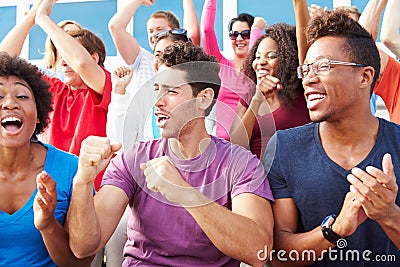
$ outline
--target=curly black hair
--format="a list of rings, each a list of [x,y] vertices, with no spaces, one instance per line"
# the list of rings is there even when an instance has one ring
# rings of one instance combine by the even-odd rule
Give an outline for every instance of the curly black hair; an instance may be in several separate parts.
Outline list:
[[[173,67],[182,71],[186,72],[186,79],[191,87],[193,96],[197,96],[201,91],[207,88],[212,88],[214,92],[214,99],[217,99],[221,83],[219,72],[220,66],[217,62],[216,58],[204,52],[204,50],[190,42],[179,41],[167,46],[160,56],[158,62],[160,65],[164,65],[168,67]],[[206,117],[209,114],[215,101],[213,103],[205,112]],[[185,64],[183,63],[198,62],[199,64]],[[206,64],[201,64],[202,63],[208,63]]]
[[[256,57],[257,49],[262,40],[268,37],[274,40],[278,45],[278,61],[275,73],[276,77],[280,79],[283,89],[278,92],[278,97],[282,107],[289,109],[293,106],[297,98],[303,91],[301,80],[297,78],[297,73],[296,69],[299,64],[298,57],[298,52],[295,26],[289,25],[285,23],[278,23],[270,26],[266,29],[266,33],[258,39],[249,52],[242,67],[242,72],[256,84],[257,82],[256,74],[253,68],[252,64]]]
[[[49,90],[50,85],[46,81],[42,79],[42,75],[36,66],[31,64],[24,59],[20,58],[17,56],[11,56],[4,52],[0,52],[0,77],[6,77],[15,76],[27,82],[31,89],[33,93],[35,100],[37,112],[38,121],[34,132],[32,138],[36,140],[38,134],[42,133],[47,126],[50,120],[49,118],[49,114],[52,110],[51,104],[51,100],[52,96]]]
[[[346,12],[339,10],[338,11],[326,12],[319,16],[314,17],[307,26],[306,33],[307,41],[309,45],[313,44],[317,39],[328,36],[338,37],[343,38],[342,50],[349,58],[353,62],[373,67],[375,71],[374,77],[371,86],[371,94],[377,79],[378,79],[380,71],[380,58],[378,50],[372,35],[367,32],[359,23],[350,18]]]

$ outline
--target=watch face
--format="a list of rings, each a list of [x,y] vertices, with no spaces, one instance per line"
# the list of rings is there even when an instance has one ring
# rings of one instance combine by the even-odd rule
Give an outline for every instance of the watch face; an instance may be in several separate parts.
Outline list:
[[[330,228],[330,227],[333,223],[335,221],[335,217],[334,215],[330,215],[328,216],[322,221],[321,226],[324,228]]]

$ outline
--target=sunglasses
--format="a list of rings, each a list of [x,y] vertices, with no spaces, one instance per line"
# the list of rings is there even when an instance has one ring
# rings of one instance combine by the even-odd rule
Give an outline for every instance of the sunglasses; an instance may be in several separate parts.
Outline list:
[[[230,31],[229,33],[229,37],[231,40],[235,40],[237,39],[239,35],[243,38],[241,39],[247,40],[245,39],[250,39],[250,30],[243,30],[242,32],[234,31]]]
[[[166,30],[159,32],[156,36],[156,40],[162,39],[167,37],[170,35],[175,35],[177,36],[179,40],[186,41],[186,42],[191,40],[190,39],[187,35],[187,30],[183,29],[175,29],[171,30]]]

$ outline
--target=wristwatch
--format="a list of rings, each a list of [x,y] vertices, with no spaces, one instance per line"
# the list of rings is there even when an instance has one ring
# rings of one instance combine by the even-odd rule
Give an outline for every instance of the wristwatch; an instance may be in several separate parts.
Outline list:
[[[336,215],[332,214],[331,214],[324,219],[321,224],[321,228],[323,235],[325,238],[325,239],[334,244],[336,244],[337,241],[342,238],[342,237],[335,233],[332,229],[332,225],[334,222],[336,218]]]

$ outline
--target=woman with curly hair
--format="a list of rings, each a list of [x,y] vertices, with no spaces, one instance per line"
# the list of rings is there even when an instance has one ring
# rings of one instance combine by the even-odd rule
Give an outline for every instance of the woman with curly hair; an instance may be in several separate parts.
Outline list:
[[[69,237],[64,225],[72,195],[73,178],[77,170],[78,164],[78,158],[71,154],[60,150],[51,145],[40,142],[37,137],[46,128],[50,121],[49,114],[52,110],[51,103],[52,96],[49,90],[49,85],[43,78],[37,67],[16,56],[11,56],[4,52],[0,52],[0,157],[0,266],[89,266],[92,258],[77,259],[69,248]]]
[[[252,88],[240,101],[237,108],[237,116],[231,128],[231,137],[230,141],[248,148],[261,159],[262,152],[266,145],[266,143],[276,130],[280,130],[299,126],[311,122],[303,95],[303,89],[301,80],[297,78],[298,54],[295,27],[284,23],[279,23],[270,26],[266,30],[266,34],[259,38],[247,56],[242,70],[244,74],[254,82]]]

